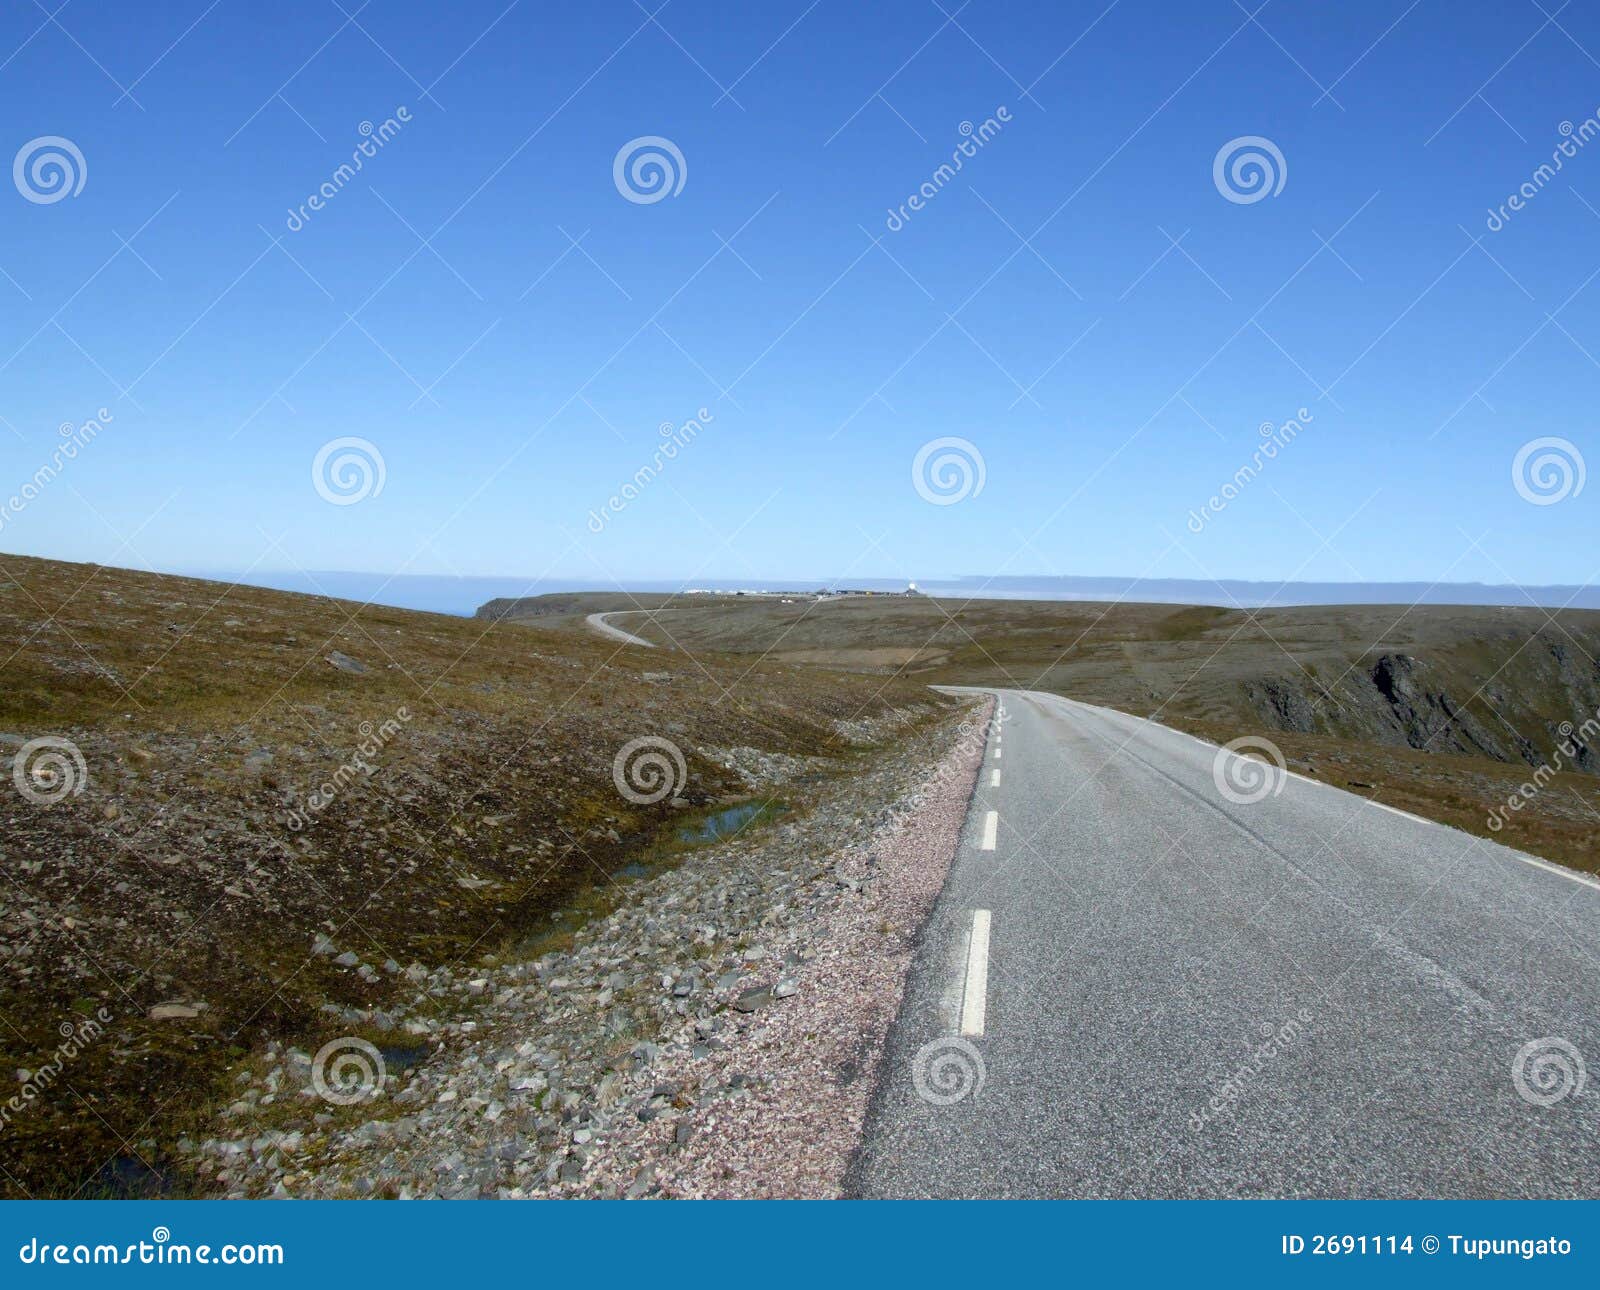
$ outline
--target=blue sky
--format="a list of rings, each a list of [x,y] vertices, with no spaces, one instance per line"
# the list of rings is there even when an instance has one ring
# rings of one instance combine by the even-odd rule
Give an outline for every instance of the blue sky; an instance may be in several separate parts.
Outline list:
[[[1497,232],[1485,221],[1600,104],[1600,11],[1544,3],[1268,3],[1255,14],[1225,2],[773,4],[542,4],[199,0],[52,3],[0,14],[0,111],[7,157],[43,136],[71,139],[88,172],[78,195],[48,202],[0,192],[0,433],[9,493],[52,458],[62,425],[110,412],[106,430],[0,526],[0,550],[162,569],[342,569],[626,580],[1013,574],[1587,583],[1596,575],[1593,512],[1600,485],[1534,506],[1512,484],[1518,449],[1543,436],[1595,457],[1600,361],[1600,137],[1575,152]],[[330,505],[312,484],[312,463],[325,443],[366,439],[383,458],[383,490],[353,505]],[[681,191],[653,203],[627,200],[612,179],[618,150],[643,135],[670,139],[686,163]],[[1251,203],[1227,200],[1212,178],[1218,150],[1245,135],[1269,138],[1285,160],[1282,190]],[[918,449],[946,436],[967,440],[983,461],[983,491],[931,505],[912,482]],[[1196,534],[1187,521],[1258,449],[1259,432],[1304,408],[1311,421]],[[589,520],[699,408],[712,418],[597,534]],[[1000,108],[1010,118],[895,232],[885,220]],[[296,231],[288,217],[402,106],[410,118]]]

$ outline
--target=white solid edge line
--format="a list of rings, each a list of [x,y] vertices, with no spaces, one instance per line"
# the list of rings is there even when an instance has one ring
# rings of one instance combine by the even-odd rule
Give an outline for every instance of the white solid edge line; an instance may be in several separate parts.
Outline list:
[[[1000,768],[996,767],[991,770],[991,778],[990,783],[991,787],[998,787],[1001,782],[1001,772]]]
[[[988,810],[985,815],[980,845],[980,849],[986,851],[993,851],[996,845],[997,835],[998,813],[994,810]]]
[[[961,1020],[961,1032],[962,1036],[977,1037],[984,1035],[986,1016],[987,977],[991,920],[991,910],[974,910],[970,939]]]
[[[1522,862],[1551,872],[1596,890],[1600,892],[1600,882],[1590,877],[1562,867],[1538,857],[1512,850],[1512,855]]]
[[[1409,812],[1388,805],[1375,799],[1367,799],[1369,804],[1385,811],[1421,824],[1432,824],[1437,822],[1428,820]],[[1307,782],[1315,783],[1319,781],[1309,780]]]
[[[1600,882],[1586,875],[1531,855],[1456,828],[1440,821],[1431,820],[1388,805],[1373,798],[1362,798],[1365,804],[1420,824],[1447,829],[1481,841],[1489,841],[1509,852],[1513,858],[1590,888],[1600,891]],[[1290,775],[1306,783],[1340,792],[1349,793],[1333,785],[1290,771]]]

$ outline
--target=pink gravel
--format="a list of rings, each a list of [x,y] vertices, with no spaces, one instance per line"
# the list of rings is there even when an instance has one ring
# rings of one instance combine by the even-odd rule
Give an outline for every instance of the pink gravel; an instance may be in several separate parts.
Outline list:
[[[888,830],[841,855],[830,879],[869,879],[863,889],[840,900],[819,900],[811,939],[814,955],[793,972],[800,992],[749,1016],[728,1012],[741,1025],[722,1035],[727,1045],[698,1060],[686,1053],[671,1054],[651,1072],[656,1081],[678,1082],[686,1089],[724,1087],[737,1074],[747,1077],[748,1088],[696,1111],[688,1144],[675,1144],[672,1123],[630,1124],[613,1130],[580,1189],[556,1189],[570,1195],[607,1182],[626,1191],[642,1166],[654,1164],[652,1195],[679,1198],[829,1198],[839,1196],[845,1172],[860,1139],[890,1029],[900,1004],[917,936],[947,878],[982,757],[993,699],[969,712],[959,738],[929,778],[912,809],[898,811]]]

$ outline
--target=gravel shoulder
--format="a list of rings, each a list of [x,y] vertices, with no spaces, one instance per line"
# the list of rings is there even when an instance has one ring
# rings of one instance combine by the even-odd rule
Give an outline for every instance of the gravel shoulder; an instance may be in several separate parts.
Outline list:
[[[639,877],[613,911],[490,964],[436,968],[384,966],[413,988],[410,1000],[387,1015],[397,1041],[383,1048],[332,1041],[317,1053],[276,1046],[240,1077],[239,1096],[211,1136],[183,1144],[197,1172],[230,1196],[555,1197],[827,1197],[840,1195],[922,927],[948,872],[981,756],[991,700],[960,709],[865,760],[860,774],[832,778],[792,812],[759,817],[735,837],[688,852],[681,865]],[[766,801],[781,802],[794,768],[773,761],[750,767],[731,755],[728,762]]]

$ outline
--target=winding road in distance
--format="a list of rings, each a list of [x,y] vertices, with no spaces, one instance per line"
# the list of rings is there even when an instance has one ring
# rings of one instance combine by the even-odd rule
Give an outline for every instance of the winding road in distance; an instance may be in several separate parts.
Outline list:
[[[1036,692],[1000,691],[1001,731],[991,736],[951,874],[928,927],[894,1028],[851,1189],[864,1196],[1091,1197],[1555,1197],[1600,1195],[1600,1092],[1582,1063],[1600,1063],[1600,887],[1589,878],[1228,752],[1150,721]]]
[[[611,611],[607,613],[594,613],[587,615],[585,621],[590,628],[607,637],[624,643],[647,648],[656,648],[653,642],[632,634],[612,624],[608,620],[612,613],[652,613],[664,611],[635,610]]]
[[[659,614],[690,612],[702,606],[680,606],[673,608],[617,610],[588,614],[585,619],[586,625],[600,634],[627,644],[648,648],[656,648],[655,643],[626,631],[610,622],[611,617],[621,614],[645,614],[653,618]],[[811,597],[812,604],[823,604],[828,602],[828,597]],[[771,594],[751,598],[772,599]],[[796,600],[801,597],[789,597]]]

